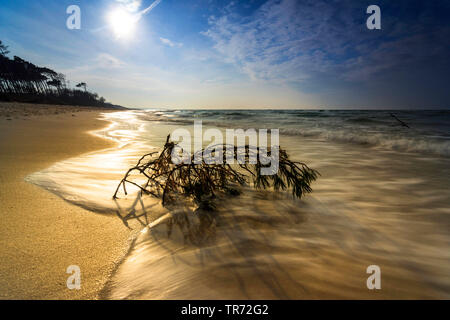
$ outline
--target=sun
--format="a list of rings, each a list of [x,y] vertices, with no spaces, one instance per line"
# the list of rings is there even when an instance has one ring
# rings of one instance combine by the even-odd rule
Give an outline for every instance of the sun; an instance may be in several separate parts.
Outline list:
[[[138,20],[136,15],[131,14],[124,9],[118,8],[110,13],[108,16],[108,20],[114,34],[119,38],[129,38],[133,33],[135,29]]]

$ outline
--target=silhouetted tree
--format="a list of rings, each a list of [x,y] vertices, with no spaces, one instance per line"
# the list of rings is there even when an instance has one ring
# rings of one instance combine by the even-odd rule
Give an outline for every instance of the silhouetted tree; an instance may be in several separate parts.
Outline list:
[[[7,49],[8,49],[8,46],[4,45],[0,39],[0,54],[1,56],[5,56],[10,53],[9,52]]]
[[[7,46],[0,41],[0,99],[26,101],[30,100],[34,102],[39,101],[49,103],[55,103],[85,105],[94,106],[102,106],[107,105],[104,98],[100,98],[96,93],[87,92],[87,85],[84,81],[76,85],[77,88],[83,88],[84,91],[68,88],[65,75],[45,67],[40,67],[19,57],[15,56],[11,59],[6,56],[9,52]]]
[[[84,82],[80,82],[82,83],[79,83],[75,86],[78,88],[84,88],[85,93],[87,90],[87,84]]]

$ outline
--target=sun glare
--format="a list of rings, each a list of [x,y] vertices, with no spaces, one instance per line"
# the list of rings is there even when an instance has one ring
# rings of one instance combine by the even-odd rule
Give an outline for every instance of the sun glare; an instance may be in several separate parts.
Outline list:
[[[108,19],[110,25],[115,35],[119,38],[126,38],[130,37],[134,30],[138,19],[135,15],[129,13],[125,10],[120,8],[113,11],[109,14]]]

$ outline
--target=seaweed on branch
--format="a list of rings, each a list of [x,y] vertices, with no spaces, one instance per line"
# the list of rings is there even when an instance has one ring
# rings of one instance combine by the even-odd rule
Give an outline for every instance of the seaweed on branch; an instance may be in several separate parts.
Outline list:
[[[312,191],[311,184],[319,175],[318,171],[310,168],[304,163],[290,160],[285,150],[277,148],[273,150],[251,146],[239,147],[223,144],[214,146],[198,151],[187,161],[176,163],[172,162],[172,157],[182,152],[181,147],[170,140],[169,135],[162,151],[149,153],[141,157],[136,165],[130,168],[118,185],[113,197],[116,200],[121,189],[126,196],[128,184],[138,188],[142,195],[148,195],[162,200],[162,205],[166,206],[187,200],[192,202],[200,209],[214,211],[214,199],[220,194],[238,195],[240,192],[238,186],[250,185],[257,189],[291,190],[293,197],[300,198],[305,194]],[[270,167],[266,164],[277,151],[278,163],[277,169],[270,175],[261,174],[261,169]],[[233,158],[246,160],[235,164],[224,162],[218,164],[211,160],[216,158],[220,152],[223,159]],[[136,174],[140,179],[140,184],[136,179]]]

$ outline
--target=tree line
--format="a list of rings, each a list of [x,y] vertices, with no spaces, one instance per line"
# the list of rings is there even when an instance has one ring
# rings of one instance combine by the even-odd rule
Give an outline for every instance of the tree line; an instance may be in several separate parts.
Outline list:
[[[5,101],[13,101],[43,103],[66,104],[89,106],[95,106],[114,107],[114,105],[107,103],[104,98],[95,93],[87,91],[87,84],[84,82],[77,84],[75,89],[69,88],[68,82],[64,74],[57,72],[46,67],[40,67],[15,55],[12,59],[7,56],[10,53],[7,46],[0,40],[0,100]]]

